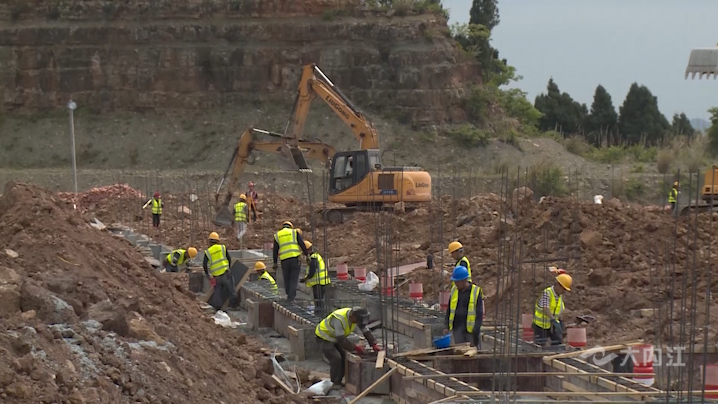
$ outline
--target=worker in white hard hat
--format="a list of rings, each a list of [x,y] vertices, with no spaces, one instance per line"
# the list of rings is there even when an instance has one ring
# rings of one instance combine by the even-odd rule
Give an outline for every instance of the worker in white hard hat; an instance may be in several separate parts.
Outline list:
[[[301,269],[299,258],[302,254],[309,257],[309,253],[303,240],[299,229],[294,229],[293,224],[288,221],[284,221],[281,228],[274,236],[273,259],[273,268],[276,272],[278,268],[278,261],[281,261],[282,272],[284,281],[285,291],[287,295],[287,301],[294,301],[299,281]]]
[[[327,267],[321,255],[313,249],[313,244],[309,241],[305,240],[304,242],[307,249],[310,253],[308,260],[308,268],[305,277],[298,282],[305,283],[307,287],[311,287],[314,299],[314,304],[317,311],[323,313],[324,299],[326,288],[330,283],[330,280]]]
[[[194,258],[197,254],[197,249],[194,247],[190,247],[186,250],[182,249],[176,249],[169,253],[163,261],[163,265],[166,272],[179,272],[179,267],[184,265],[187,272],[189,272],[188,264],[190,259]]]
[[[458,241],[452,241],[448,246],[448,250],[452,257],[456,262],[454,266],[455,268],[461,266],[465,267],[467,269],[469,282],[472,282],[472,276],[471,267],[468,259],[465,255],[463,245]],[[454,284],[452,281],[452,288]]]
[[[339,389],[345,386],[342,382],[345,372],[346,351],[354,351],[361,355],[365,353],[364,345],[354,345],[347,338],[357,327],[372,347],[376,353],[382,350],[370,330],[366,327],[370,314],[367,309],[359,307],[341,308],[334,311],[317,325],[315,329],[315,334],[323,354],[330,363],[330,378],[333,384],[332,389]]]
[[[230,270],[231,266],[231,259],[227,252],[226,246],[220,243],[219,234],[213,231],[209,236],[209,242],[210,246],[206,249],[203,264],[205,274],[209,279],[216,292],[219,291],[219,298],[208,302],[216,310],[220,310],[224,304],[225,300],[229,299],[229,306],[235,308],[238,302],[234,281]]]
[[[679,182],[675,181],[677,182],[674,182],[673,186],[669,192],[668,199],[668,203],[670,204],[671,208],[671,213],[675,215],[677,203],[679,191]]]
[[[469,342],[471,346],[475,346],[480,348],[480,329],[483,321],[484,303],[484,296],[482,288],[470,282],[467,268],[463,266],[457,266],[453,271],[451,279],[456,285],[451,288],[450,297],[450,302],[446,314],[446,328],[444,334],[452,333],[453,339],[455,344]]]
[[[274,279],[266,270],[266,265],[261,261],[257,261],[254,266],[255,271],[260,274],[258,281],[266,281],[270,284],[270,288],[274,293],[278,293],[278,288],[276,283]]]
[[[246,198],[245,194],[239,194],[239,200],[234,206],[233,212],[235,220],[235,224],[237,233],[237,237],[241,244],[243,236],[246,231],[249,214],[249,206],[246,202]]]
[[[561,320],[561,313],[565,310],[565,306],[563,298],[564,293],[571,291],[572,283],[572,277],[564,272],[555,277],[554,285],[543,290],[543,291],[536,303],[532,327],[534,334],[534,342],[539,345],[545,346],[550,342],[551,345],[560,345],[563,340],[563,323]]]

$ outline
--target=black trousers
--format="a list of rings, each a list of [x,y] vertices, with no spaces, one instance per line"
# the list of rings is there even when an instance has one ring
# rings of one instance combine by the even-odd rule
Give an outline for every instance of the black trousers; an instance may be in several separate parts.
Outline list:
[[[532,328],[534,333],[534,343],[544,346],[546,342],[550,340],[553,346],[562,344],[563,335],[562,332],[552,326],[548,329],[544,329],[540,327],[535,324],[532,324]]]
[[[163,265],[167,273],[168,272],[179,272],[179,270],[178,266],[172,265],[168,262],[167,263],[166,258],[163,262]]]
[[[229,270],[221,275],[215,277],[216,281],[215,292],[218,292],[219,299],[212,299],[210,303],[215,310],[220,310],[227,299],[229,299],[229,307],[237,307],[238,301],[233,278]]]
[[[281,266],[283,275],[285,290],[288,300],[291,301],[295,300],[301,268],[300,267],[299,257],[293,257],[281,261]]]
[[[339,345],[324,340],[318,337],[316,337],[320,344],[322,352],[329,362],[330,366],[330,378],[333,384],[341,384],[343,378],[345,373],[345,365],[346,353]]]
[[[160,219],[161,215],[159,214],[154,214],[153,213],[152,218],[153,227],[157,228],[160,224]]]
[[[325,290],[326,292],[326,285],[313,285],[312,289],[314,300],[315,310],[321,310],[323,313]]]

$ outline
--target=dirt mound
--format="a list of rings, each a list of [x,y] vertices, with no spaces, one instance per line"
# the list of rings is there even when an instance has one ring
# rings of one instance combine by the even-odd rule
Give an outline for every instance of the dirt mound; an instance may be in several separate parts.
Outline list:
[[[0,199],[0,329],[0,393],[4,403],[98,402],[109,403],[140,402],[147,403],[300,402],[301,398],[285,396],[264,370],[267,363],[257,344],[241,333],[215,325],[172,274],[157,274],[127,242],[88,225],[88,218],[55,195],[30,185],[9,183]]]

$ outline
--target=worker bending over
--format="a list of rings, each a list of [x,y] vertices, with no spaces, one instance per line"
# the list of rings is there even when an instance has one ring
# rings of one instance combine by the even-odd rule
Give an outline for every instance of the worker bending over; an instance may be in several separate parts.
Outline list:
[[[472,281],[472,277],[471,268],[468,258],[465,256],[463,246],[459,241],[453,241],[448,245],[448,250],[452,257],[456,262],[455,267],[463,266],[467,269],[470,283]],[[454,285],[452,282],[452,288]]]
[[[166,272],[179,272],[179,267],[185,265],[186,272],[190,272],[189,271],[188,261],[193,258],[197,255],[197,251],[195,247],[190,247],[186,250],[182,249],[176,249],[166,256],[166,259],[162,262]]]
[[[234,213],[236,229],[237,231],[237,237],[241,244],[244,233],[245,234],[247,226],[249,209],[248,205],[246,202],[246,198],[245,194],[239,194],[239,201],[235,204],[233,213]]]
[[[346,351],[355,351],[360,355],[366,353],[363,345],[354,345],[346,338],[353,332],[357,326],[372,347],[375,352],[382,351],[374,337],[366,325],[370,316],[367,309],[359,307],[337,309],[319,323],[315,329],[315,335],[319,341],[322,352],[330,364],[330,378],[333,384],[332,388],[337,389],[343,387],[342,379],[345,373],[345,365]]]
[[[215,231],[209,234],[209,242],[210,246],[206,249],[203,264],[205,274],[210,280],[214,280],[214,289],[219,292],[220,299],[210,303],[216,310],[221,310],[225,300],[229,297],[229,307],[236,307],[238,302],[233,278],[230,271],[231,263],[231,259],[227,253],[226,246],[219,243],[219,236]]]
[[[330,284],[330,280],[325,262],[319,253],[314,250],[312,243],[308,241],[304,241],[305,247],[309,251],[310,255],[308,259],[308,269],[305,277],[298,282],[306,283],[306,286],[311,287],[314,299],[314,304],[317,310],[323,309],[323,303],[326,286]]]
[[[295,298],[301,269],[299,260],[299,256],[303,253],[308,257],[309,253],[301,236],[301,232],[297,229],[293,229],[293,225],[290,221],[285,221],[282,228],[274,236],[273,259],[273,268],[276,272],[278,266],[276,261],[281,260],[281,265],[287,301],[292,302]]]
[[[255,271],[260,274],[258,281],[262,281],[264,280],[270,282],[270,288],[274,293],[278,293],[278,288],[276,283],[274,279],[266,270],[266,266],[262,261],[257,261],[254,266]]]
[[[543,291],[536,303],[532,327],[534,334],[534,342],[539,345],[545,346],[550,339],[551,345],[561,345],[563,337],[563,324],[560,319],[560,315],[565,309],[563,298],[564,293],[571,291],[572,279],[570,275],[564,273],[557,276],[555,285],[547,288]]]
[[[455,344],[459,344],[469,342],[471,346],[475,346],[480,348],[480,330],[483,319],[484,307],[484,297],[482,289],[469,281],[469,277],[468,268],[461,266],[457,266],[453,271],[451,279],[455,284],[451,289],[449,306],[446,313],[446,323],[447,329],[443,330],[445,334],[452,333],[453,339]]]

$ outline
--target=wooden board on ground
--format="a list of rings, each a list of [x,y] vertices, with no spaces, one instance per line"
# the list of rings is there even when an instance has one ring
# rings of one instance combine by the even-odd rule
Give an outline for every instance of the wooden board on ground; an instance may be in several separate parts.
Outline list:
[[[230,269],[235,285],[235,291],[238,293],[243,284],[245,283],[252,271],[250,271],[248,267],[242,263],[238,261],[234,261]],[[209,303],[210,302],[220,298],[219,296],[215,296],[215,289],[213,286],[206,295],[205,298],[205,302]],[[228,300],[225,300],[222,305],[222,309],[226,308],[228,304]]]
[[[384,363],[386,355],[386,351],[379,351],[375,364],[375,369],[381,369],[384,367]]]

